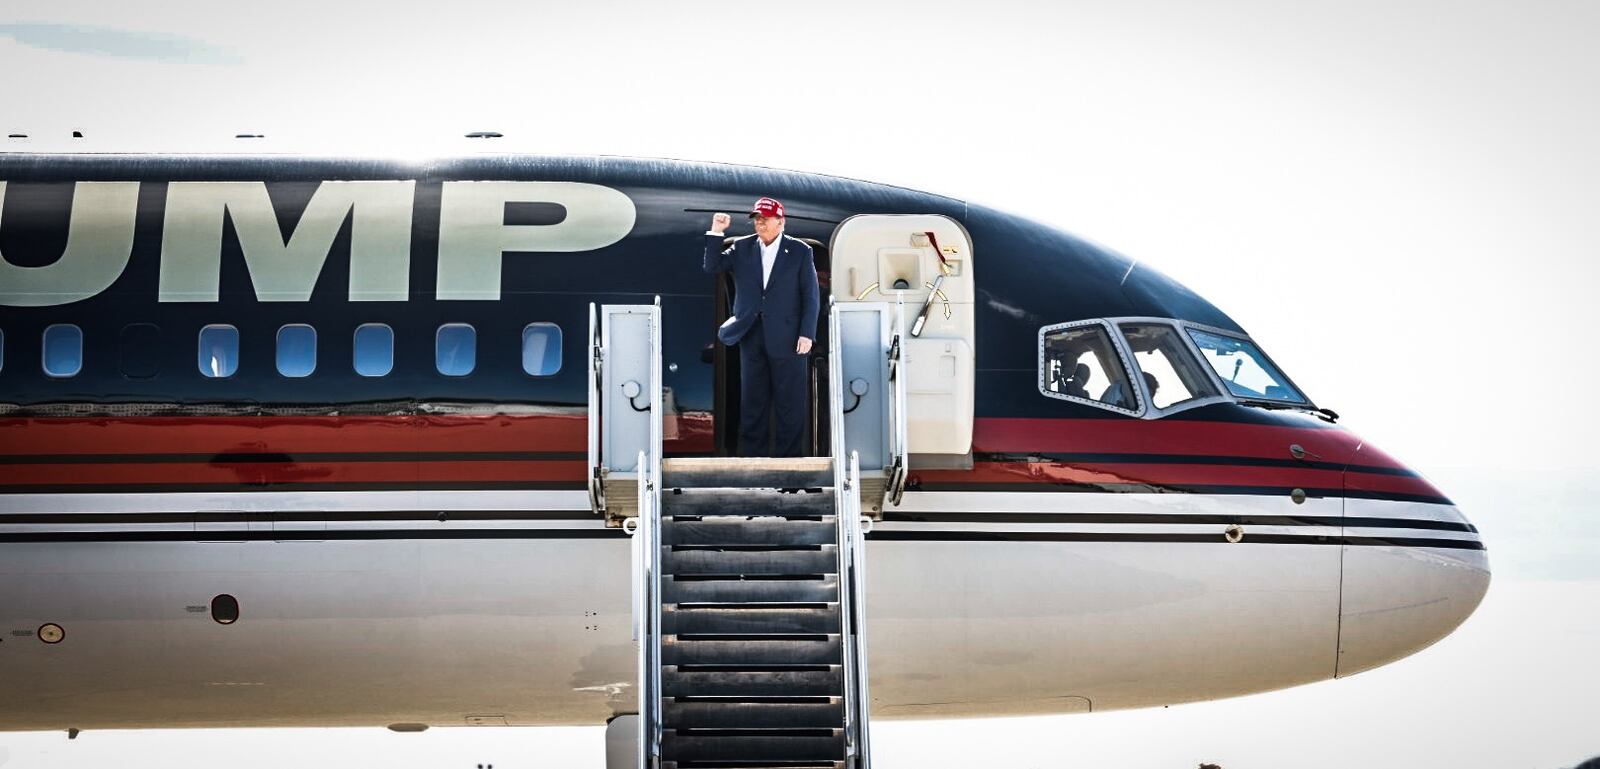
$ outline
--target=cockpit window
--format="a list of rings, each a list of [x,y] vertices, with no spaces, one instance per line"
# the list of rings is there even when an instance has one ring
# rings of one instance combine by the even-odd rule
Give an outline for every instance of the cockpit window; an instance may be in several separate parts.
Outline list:
[[[1134,362],[1141,373],[1146,389],[1155,408],[1165,408],[1194,399],[1218,395],[1216,388],[1195,361],[1175,329],[1171,325],[1156,323],[1124,323],[1119,326],[1133,352]]]
[[[1093,405],[1134,413],[1139,412],[1139,402],[1130,385],[1124,364],[1104,325],[1097,323],[1049,327],[1041,331],[1041,364],[1039,386],[1044,395],[1083,402]]]
[[[1205,358],[1231,393],[1239,398],[1301,403],[1309,402],[1252,342],[1243,339],[1211,333],[1188,327],[1187,331]]]

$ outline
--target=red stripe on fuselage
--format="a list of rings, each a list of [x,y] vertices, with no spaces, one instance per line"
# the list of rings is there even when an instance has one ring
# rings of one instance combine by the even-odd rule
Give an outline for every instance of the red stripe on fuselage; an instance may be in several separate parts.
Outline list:
[[[531,461],[508,461],[384,462],[263,462],[158,464],[122,463],[90,465],[59,464],[0,466],[0,487],[99,485],[159,487],[163,490],[179,490],[186,485],[213,487],[221,485],[253,486],[295,484],[410,485],[479,483],[527,483],[568,482],[581,485],[585,475],[585,460]]]
[[[1356,436],[1337,426],[1285,426],[1205,421],[1113,419],[1043,419],[989,418],[976,421],[974,433],[974,450],[981,453],[1119,453],[1182,454],[1282,459],[1291,458],[1290,445],[1298,445],[1314,456],[1308,458],[1337,463],[1346,462],[1360,442]]]
[[[1263,467],[1215,464],[1123,464],[1032,462],[977,462],[971,470],[919,470],[912,473],[915,478],[925,482],[948,483],[952,482],[1003,483],[1035,482],[1049,484],[1143,484],[1181,487],[1208,485],[1325,488],[1340,488],[1342,472],[1329,470]]]
[[[586,415],[433,415],[429,416],[307,416],[0,419],[0,454],[23,461],[0,465],[0,485],[13,487],[147,484],[164,486],[236,484],[242,486],[306,483],[360,484],[582,481],[586,463],[563,456],[543,460],[527,456],[487,459],[480,452],[581,454],[587,447]],[[970,470],[917,470],[913,480],[933,484],[985,484],[1208,486],[1340,489],[1345,483],[1339,470],[1328,468],[1350,459],[1360,441],[1342,428],[1161,420],[1043,419],[990,419],[977,419],[973,449],[979,454],[1123,454],[1126,461],[980,461]],[[1438,490],[1417,477],[1352,473],[1352,487],[1371,492],[1439,496]],[[678,418],[679,440],[668,443],[668,453],[704,452],[711,446],[710,419],[702,415]],[[1227,458],[1291,460],[1290,445],[1300,445],[1320,467],[1266,466],[1228,463]],[[1400,469],[1399,463],[1369,447],[1356,455],[1359,464]],[[1216,461],[1172,463],[1135,461],[1138,454],[1216,457]],[[183,455],[193,461],[139,462],[138,455]],[[313,455],[362,453],[389,461],[363,461]],[[58,458],[98,456],[116,457],[113,462],[61,462]],[[237,455],[258,455],[266,461],[239,462]],[[460,452],[460,459],[440,459],[439,453]],[[407,453],[428,453],[427,459],[407,459]]]

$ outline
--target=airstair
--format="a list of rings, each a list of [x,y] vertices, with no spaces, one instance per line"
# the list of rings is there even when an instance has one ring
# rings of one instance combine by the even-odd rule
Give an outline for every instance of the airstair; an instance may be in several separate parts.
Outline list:
[[[764,767],[854,769],[870,767],[869,710],[865,616],[865,531],[885,503],[897,500],[905,475],[904,376],[897,376],[901,307],[864,302],[830,309],[830,390],[831,458],[662,458],[661,313],[658,305],[603,306],[592,312],[590,371],[590,498],[597,512],[633,535],[634,636],[638,643],[639,707],[632,765],[645,769],[755,769]]]

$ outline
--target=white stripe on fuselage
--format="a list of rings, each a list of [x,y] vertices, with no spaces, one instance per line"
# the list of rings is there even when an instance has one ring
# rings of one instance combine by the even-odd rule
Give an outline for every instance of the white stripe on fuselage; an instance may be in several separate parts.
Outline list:
[[[427,490],[384,491],[183,492],[106,494],[0,494],[0,513],[127,513],[160,512],[192,513],[261,512],[451,511],[474,510],[513,511],[587,511],[589,506],[585,491]]]

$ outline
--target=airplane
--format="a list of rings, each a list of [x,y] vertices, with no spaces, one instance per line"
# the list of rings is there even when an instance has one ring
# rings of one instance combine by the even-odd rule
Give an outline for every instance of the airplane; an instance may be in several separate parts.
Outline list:
[[[412,161],[311,156],[0,154],[0,679],[0,730],[601,724],[640,712],[635,565],[626,493],[598,488],[592,441],[599,307],[649,307],[659,333],[659,403],[651,399],[665,463],[712,462],[736,451],[738,363],[714,334],[731,309],[731,281],[700,269],[709,219],[770,195],[787,206],[786,234],[812,245],[826,306],[812,365],[811,455],[840,454],[842,414],[889,385],[839,379],[840,321],[875,307],[904,392],[893,407],[900,466],[880,456],[876,485],[862,484],[863,638],[869,637],[872,718],[957,718],[1106,711],[1226,698],[1349,676],[1413,654],[1450,633],[1476,609],[1491,579],[1484,543],[1461,510],[1419,473],[1337,424],[1223,310],[1149,266],[1051,227],[962,200],[882,184],[760,168],[649,159],[483,155]]]

